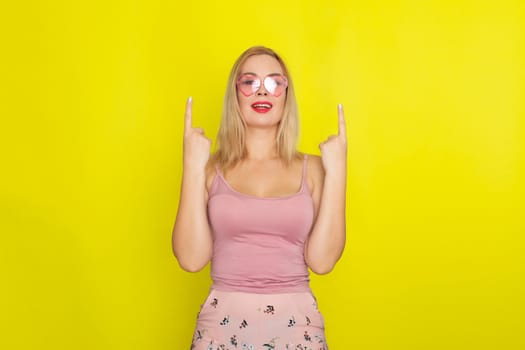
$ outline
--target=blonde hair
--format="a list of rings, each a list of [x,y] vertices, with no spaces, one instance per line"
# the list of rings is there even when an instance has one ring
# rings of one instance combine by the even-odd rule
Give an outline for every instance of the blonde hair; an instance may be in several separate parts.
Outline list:
[[[272,49],[261,46],[255,46],[248,49],[241,54],[234,64],[230,73],[226,90],[221,121],[217,137],[217,149],[212,159],[213,163],[224,169],[230,168],[236,164],[246,156],[244,121],[241,116],[241,113],[237,96],[237,81],[242,65],[249,57],[257,55],[268,55],[275,58],[279,63],[288,81],[285,104],[283,112],[283,116],[279,125],[276,138],[277,150],[280,157],[286,164],[290,164],[293,160],[299,156],[296,147],[298,135],[298,115],[297,104],[293,87],[293,83],[288,70],[282,58]]]

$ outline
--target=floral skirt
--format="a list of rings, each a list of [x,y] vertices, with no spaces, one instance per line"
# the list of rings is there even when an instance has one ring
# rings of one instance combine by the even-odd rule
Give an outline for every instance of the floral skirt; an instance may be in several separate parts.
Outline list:
[[[225,292],[212,289],[201,308],[199,313],[191,347],[194,350],[313,350],[328,350],[324,334],[324,320],[318,309],[315,297],[309,292],[270,294],[261,294],[238,292]]]

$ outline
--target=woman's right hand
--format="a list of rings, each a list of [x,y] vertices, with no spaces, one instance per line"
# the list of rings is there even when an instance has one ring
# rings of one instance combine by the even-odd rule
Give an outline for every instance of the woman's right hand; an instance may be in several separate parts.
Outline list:
[[[184,122],[184,131],[183,154],[184,170],[192,172],[198,172],[205,171],[206,165],[210,156],[211,140],[206,137],[202,128],[192,128],[192,97],[189,97],[187,101]]]
[[[180,266],[187,271],[196,272],[204,268],[211,258],[213,242],[207,215],[206,167],[210,156],[210,149],[211,141],[205,137],[202,128],[192,128],[192,101],[191,97],[187,100],[184,121],[183,160],[183,172],[181,189],[178,209],[172,235],[172,243],[173,251],[178,260]]]

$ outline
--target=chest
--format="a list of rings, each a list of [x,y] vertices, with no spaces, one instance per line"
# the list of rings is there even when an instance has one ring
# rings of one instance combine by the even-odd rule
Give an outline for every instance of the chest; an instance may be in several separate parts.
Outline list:
[[[303,179],[302,168],[299,164],[293,164],[287,167],[279,164],[273,164],[244,164],[228,171],[224,174],[224,178],[232,188],[241,193],[262,198],[288,196],[297,193],[301,188]]]
[[[272,199],[262,199],[251,197],[232,192],[225,183],[218,185],[217,193],[210,198],[208,204],[208,214],[213,233],[220,241],[227,240],[257,242],[263,244],[280,245],[285,241],[303,244],[311,228],[313,221],[313,208],[311,197],[303,193],[287,197]]]

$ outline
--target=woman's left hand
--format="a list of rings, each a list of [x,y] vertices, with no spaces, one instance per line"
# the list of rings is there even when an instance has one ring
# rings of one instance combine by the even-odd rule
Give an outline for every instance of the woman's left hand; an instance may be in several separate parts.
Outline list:
[[[319,147],[321,151],[322,163],[326,173],[346,174],[347,143],[346,126],[343,108],[342,104],[338,104],[338,134],[329,136],[327,140],[321,143]]]

